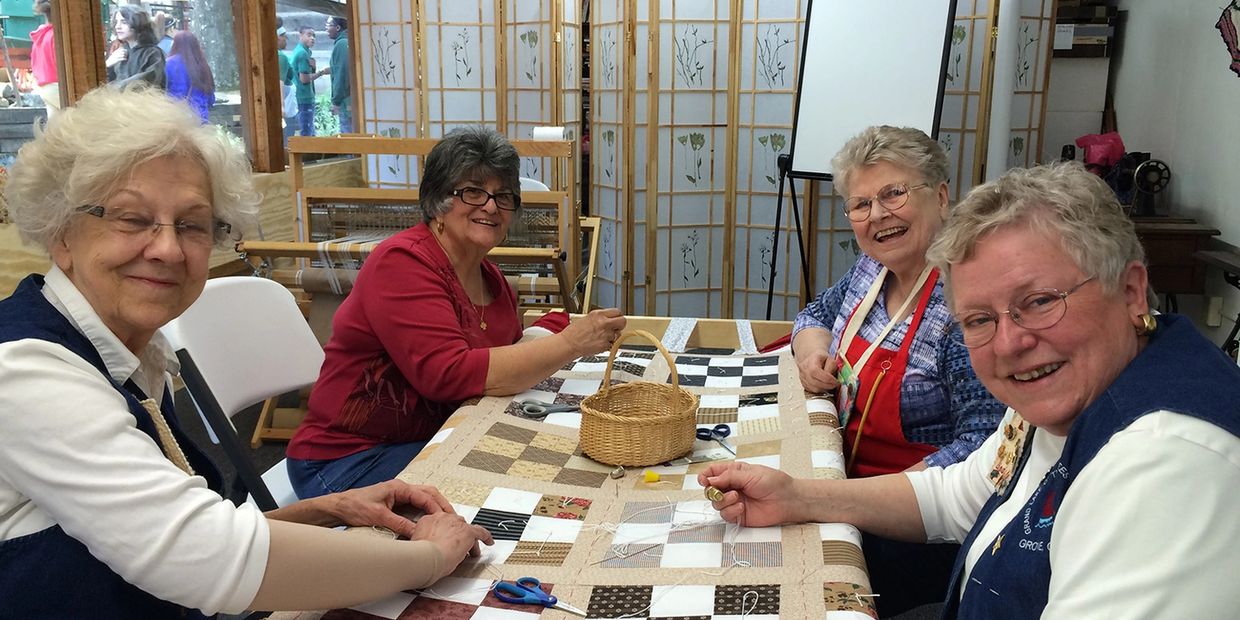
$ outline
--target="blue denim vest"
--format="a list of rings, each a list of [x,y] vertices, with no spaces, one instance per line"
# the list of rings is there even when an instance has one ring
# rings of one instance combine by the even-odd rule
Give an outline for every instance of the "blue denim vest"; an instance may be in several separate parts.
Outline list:
[[[1049,548],[1053,527],[1062,498],[1074,480],[1112,436],[1149,412],[1166,410],[1201,419],[1240,437],[1240,421],[1235,408],[1240,399],[1240,368],[1199,334],[1186,317],[1166,315],[1157,317],[1159,326],[1143,349],[1106,391],[1083,411],[1072,426],[1058,461],[1052,466],[1022,510],[1000,533],[1004,541],[995,552],[982,554],[970,574],[970,585],[960,597],[960,582],[965,557],[988,518],[1009,497],[993,494],[984,506],[958,555],[942,617],[967,619],[1038,618],[1047,603],[1050,575]],[[1021,476],[1031,441],[1027,440],[1022,462],[1014,476]],[[1169,371],[1177,375],[1173,389],[1163,377]]]
[[[29,619],[50,618],[203,618],[203,614],[159,599],[129,583],[92,555],[82,543],[66,534],[58,525],[35,533],[0,543],[0,618]],[[125,399],[139,429],[158,442],[153,422],[139,402],[144,396],[132,381],[122,385],[112,380],[98,352],[82,334],[46,300],[42,293],[43,277],[32,275],[22,281],[12,296],[0,302],[0,343],[28,339],[38,339],[59,344],[92,364]],[[205,477],[209,487],[218,492],[222,485],[218,469],[182,432],[176,420],[171,394],[165,389],[162,402],[162,412],[195,472]],[[203,575],[204,587],[209,587],[210,575]]]

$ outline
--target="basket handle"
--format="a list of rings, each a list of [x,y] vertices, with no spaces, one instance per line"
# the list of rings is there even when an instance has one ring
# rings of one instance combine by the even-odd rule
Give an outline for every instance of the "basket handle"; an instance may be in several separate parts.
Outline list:
[[[641,336],[653,342],[664,357],[670,369],[673,387],[679,389],[678,373],[674,361],[660,340],[647,331],[638,329],[623,332],[612,344],[601,388],[603,394],[611,388],[611,378],[613,367],[613,363],[617,355],[620,346],[622,342],[632,336]]]

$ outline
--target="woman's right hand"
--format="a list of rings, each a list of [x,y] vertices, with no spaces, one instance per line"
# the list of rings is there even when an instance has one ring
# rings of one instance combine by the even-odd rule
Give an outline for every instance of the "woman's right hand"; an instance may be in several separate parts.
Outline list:
[[[610,349],[615,340],[625,328],[627,320],[618,308],[595,309],[584,316],[573,320],[561,333],[573,348],[577,357],[596,354]]]
[[[417,522],[411,540],[426,540],[436,545],[444,559],[443,573],[437,577],[441,578],[453,572],[466,557],[481,555],[479,542],[489,546],[494,543],[492,536],[485,528],[467,523],[460,515],[446,512],[423,515]]]
[[[107,58],[105,64],[107,68],[111,68],[127,59],[127,47],[121,46],[112,52]]]
[[[714,487],[725,493],[722,500],[711,503],[725,521],[737,523],[745,527],[765,527],[800,521],[795,510],[800,500],[795,487],[795,480],[786,473],[765,466],[733,461],[712,464],[698,476],[698,483],[704,487]]]
[[[794,355],[802,385],[805,391],[816,394],[827,394],[838,388],[840,384],[834,373],[835,364],[831,356],[827,354],[825,349],[812,349],[807,352],[795,351]]]

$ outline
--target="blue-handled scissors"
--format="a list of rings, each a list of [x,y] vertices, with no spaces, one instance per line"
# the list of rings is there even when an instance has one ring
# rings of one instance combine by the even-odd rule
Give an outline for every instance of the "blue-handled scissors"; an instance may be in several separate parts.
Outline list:
[[[696,433],[697,439],[708,441],[714,441],[718,443],[735,457],[736,452],[724,439],[731,434],[731,428],[728,424],[716,424],[712,429],[702,428],[697,428]]]
[[[513,582],[505,581],[498,581],[493,590],[497,598],[506,603],[540,605],[547,608],[553,608],[581,616],[586,617],[586,612],[560,601],[554,596],[547,594],[542,590],[540,581],[534,577],[525,576],[517,579]]]
[[[521,415],[526,418],[539,419],[546,417],[550,413],[579,411],[580,406],[571,404],[557,404],[536,400],[521,400],[516,403],[519,406]]]

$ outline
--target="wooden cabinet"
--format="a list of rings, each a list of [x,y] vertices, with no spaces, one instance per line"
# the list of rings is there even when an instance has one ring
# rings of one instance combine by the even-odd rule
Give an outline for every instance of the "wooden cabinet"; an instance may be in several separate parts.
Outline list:
[[[1137,234],[1146,252],[1150,284],[1157,294],[1204,294],[1206,265],[1194,258],[1194,253],[1207,247],[1210,238],[1220,234],[1219,230],[1199,224],[1194,219],[1169,217],[1151,217],[1147,218],[1133,218]]]

